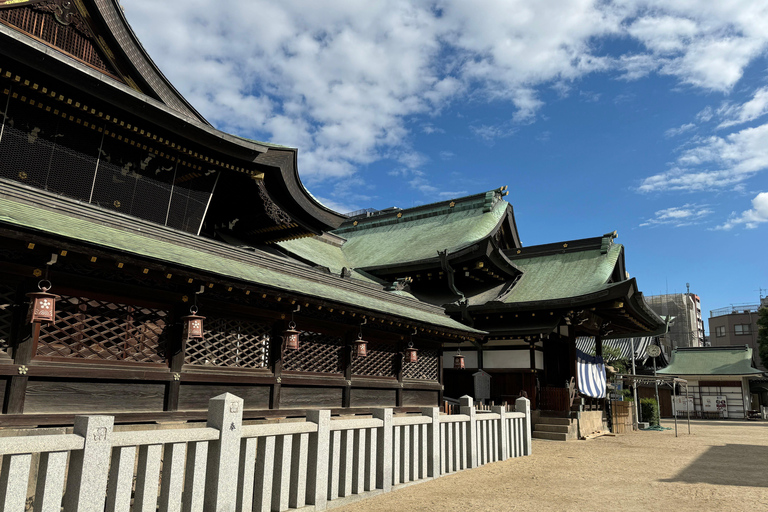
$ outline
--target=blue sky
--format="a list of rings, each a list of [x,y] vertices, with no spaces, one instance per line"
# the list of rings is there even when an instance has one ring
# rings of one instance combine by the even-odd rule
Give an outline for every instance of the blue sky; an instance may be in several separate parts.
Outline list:
[[[760,287],[768,288],[768,36],[768,1],[656,0],[590,1],[586,0],[381,2],[220,0],[214,8],[202,0],[122,0],[126,16],[149,53],[175,86],[218,128],[247,137],[298,147],[300,176],[308,188],[326,204],[342,212],[363,208],[405,207],[486,191],[507,184],[524,246],[602,235],[616,229],[625,247],[628,269],[646,295],[685,291],[685,282],[701,297],[704,311],[738,303],[758,303]]]

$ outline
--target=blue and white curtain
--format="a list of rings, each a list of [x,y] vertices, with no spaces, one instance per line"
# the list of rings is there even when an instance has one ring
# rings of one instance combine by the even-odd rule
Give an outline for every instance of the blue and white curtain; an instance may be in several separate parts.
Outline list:
[[[577,349],[577,363],[578,387],[581,393],[587,396],[595,398],[605,398],[606,394],[606,374],[604,361],[601,356],[591,356]]]

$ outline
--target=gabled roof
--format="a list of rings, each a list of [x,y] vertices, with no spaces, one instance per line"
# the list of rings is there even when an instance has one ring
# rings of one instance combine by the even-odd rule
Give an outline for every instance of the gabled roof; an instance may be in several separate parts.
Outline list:
[[[132,255],[165,265],[170,265],[199,271],[240,282],[253,284],[303,296],[312,296],[335,303],[400,317],[450,330],[474,335],[483,334],[448,317],[441,308],[422,303],[409,297],[384,291],[380,285],[334,276],[262,251],[250,251],[199,238],[188,233],[158,226],[148,222],[125,222],[124,216],[113,213],[106,215],[96,207],[59,198],[41,191],[27,192],[25,188],[6,183],[0,190],[0,224],[11,229],[22,229],[115,251],[124,255]]]
[[[364,216],[352,217],[333,233],[347,239],[342,248],[344,255],[355,268],[372,269],[418,262],[439,262],[438,252],[447,251],[449,255],[467,248],[494,235],[506,219],[512,227],[510,235],[517,247],[519,240],[514,224],[511,205],[502,199],[504,194],[502,189],[492,191],[464,198],[441,202],[403,210],[393,209]]]
[[[736,376],[759,375],[764,373],[752,366],[752,349],[747,346],[740,347],[699,347],[677,348],[672,351],[670,363],[666,368],[657,371],[660,374],[681,376],[690,375],[727,375]]]
[[[502,301],[507,304],[560,299],[583,296],[607,288],[623,250],[623,246],[619,244],[611,244],[605,251],[599,248],[570,252],[562,251],[558,253],[537,255],[531,248],[524,249],[526,255],[531,252],[531,257],[508,255],[512,261],[524,273]]]

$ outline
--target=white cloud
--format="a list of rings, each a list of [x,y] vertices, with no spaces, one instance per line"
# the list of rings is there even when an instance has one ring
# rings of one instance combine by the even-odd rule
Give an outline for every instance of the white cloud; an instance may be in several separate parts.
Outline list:
[[[693,123],[687,123],[675,128],[668,129],[665,133],[665,136],[669,138],[677,136],[696,128],[696,125]]]
[[[214,9],[204,0],[124,0],[125,13],[145,46],[167,76],[212,123],[223,130],[298,147],[302,178],[311,185],[323,181],[332,183],[358,174],[364,166],[386,158],[413,161],[409,126],[421,126],[426,133],[437,133],[431,125],[408,123],[413,116],[438,116],[445,107],[461,101],[507,102],[517,109],[508,123],[493,127],[478,121],[473,131],[487,141],[514,133],[516,125],[533,122],[544,104],[542,91],[553,88],[564,96],[577,80],[591,73],[611,73],[633,80],[654,73],[670,75],[683,84],[709,91],[729,91],[742,75],[745,67],[765,50],[768,43],[768,13],[760,1],[742,0],[732,2],[647,0],[552,0],[548,2],[456,0],[388,0],[374,3],[333,0],[322,2],[249,0],[220,0]],[[628,53],[603,42],[620,36],[642,45]],[[750,118],[760,112],[756,103],[731,119]]]
[[[750,100],[740,105],[734,105],[730,103],[724,104],[716,113],[725,119],[718,126],[719,129],[752,121],[757,119],[768,113],[768,87],[764,87],[757,90]]]
[[[716,227],[715,229],[722,230],[729,230],[736,226],[743,224],[746,229],[753,229],[762,223],[768,222],[768,192],[761,192],[752,201],[753,208],[745,211],[740,214],[733,213],[729,219],[723,224]]]
[[[671,170],[645,178],[637,189],[642,192],[673,191],[702,191],[736,186],[754,175],[768,168],[768,123],[754,128],[747,128],[724,137],[714,136],[698,140],[695,146],[683,152]]]
[[[674,227],[681,227],[699,223],[700,220],[712,213],[712,210],[708,208],[708,205],[686,204],[679,207],[673,207],[656,211],[653,217],[640,224],[641,227],[649,227],[661,225],[670,225]]]

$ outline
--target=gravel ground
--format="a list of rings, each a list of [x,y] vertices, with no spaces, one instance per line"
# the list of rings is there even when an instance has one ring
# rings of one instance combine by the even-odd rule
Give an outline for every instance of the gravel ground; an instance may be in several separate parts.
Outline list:
[[[586,441],[558,442],[534,440],[532,456],[495,463],[412,486],[335,509],[336,512],[477,511],[640,511],[768,511],[768,422],[728,421],[692,421],[690,436],[684,422],[679,423],[679,437],[675,437],[674,431],[643,431],[611,437],[605,436]],[[672,421],[662,421],[663,426],[673,427]]]

